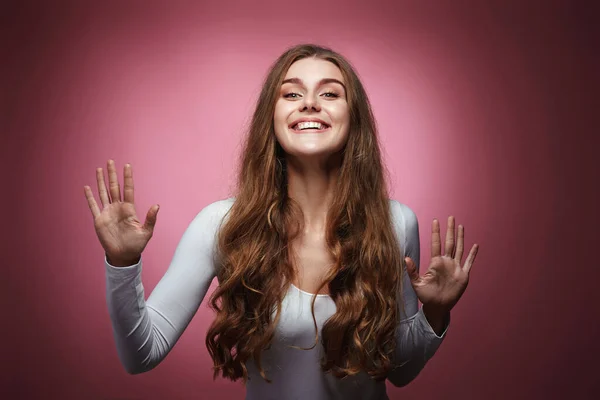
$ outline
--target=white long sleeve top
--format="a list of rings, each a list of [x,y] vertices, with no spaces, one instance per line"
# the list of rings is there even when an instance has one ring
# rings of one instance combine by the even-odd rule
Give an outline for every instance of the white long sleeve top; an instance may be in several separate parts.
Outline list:
[[[111,266],[105,258],[107,304],[119,358],[127,373],[136,374],[151,370],[161,362],[175,345],[201,304],[217,271],[215,263],[215,246],[216,234],[224,217],[236,199],[230,198],[209,204],[196,215],[183,234],[167,270],[146,301],[141,277],[142,259],[135,265],[120,267]],[[290,285],[282,304],[282,313],[271,347],[263,352],[262,365],[272,383],[265,382],[254,363],[248,363],[249,380],[246,385],[246,400],[290,400],[294,399],[321,400],[337,399],[344,400],[387,400],[385,381],[376,382],[363,372],[340,380],[321,371],[319,361],[323,351],[321,343],[310,350],[295,349],[289,346],[310,347],[314,342],[315,334],[310,304],[313,295]],[[389,373],[388,380],[396,386],[404,386],[415,378],[438,349],[447,332],[449,318],[440,337],[436,334],[419,308],[417,298],[405,271],[402,296],[406,313],[402,314],[397,330],[397,367]],[[419,265],[420,254],[418,221],[415,214],[409,207],[395,200],[390,200],[395,232],[401,249]],[[329,295],[317,295],[315,306],[315,317],[320,331],[325,321],[336,312],[336,305]]]

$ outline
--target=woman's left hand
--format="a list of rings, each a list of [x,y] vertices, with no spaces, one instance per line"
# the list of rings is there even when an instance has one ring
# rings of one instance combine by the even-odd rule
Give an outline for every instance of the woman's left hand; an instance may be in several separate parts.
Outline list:
[[[454,229],[454,216],[449,216],[448,221],[448,227],[445,244],[445,254],[441,255],[440,227],[437,219],[433,219],[432,228],[431,262],[425,275],[420,276],[416,268],[413,260],[408,257],[405,260],[409,277],[417,296],[422,303],[426,314],[445,315],[454,307],[464,292],[468,284],[470,271],[479,247],[478,245],[474,244],[463,266],[461,264],[464,247],[464,229],[463,225],[458,225],[458,237],[455,242]]]

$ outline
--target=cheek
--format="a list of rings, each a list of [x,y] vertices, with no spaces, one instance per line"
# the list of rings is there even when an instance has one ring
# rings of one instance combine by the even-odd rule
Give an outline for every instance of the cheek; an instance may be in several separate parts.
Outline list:
[[[340,104],[335,106],[330,111],[333,118],[339,123],[348,123],[350,118],[348,105],[344,104]]]
[[[286,105],[285,103],[277,103],[275,107],[274,114],[274,121],[275,125],[286,125],[287,127],[287,121],[291,111]]]
[[[278,102],[275,106],[273,122],[274,128],[275,133],[278,138],[282,138],[287,127],[287,123],[289,115],[287,108],[284,103]]]
[[[283,115],[282,110],[280,103],[276,103],[274,113],[274,119],[275,123],[278,123],[281,119]]]

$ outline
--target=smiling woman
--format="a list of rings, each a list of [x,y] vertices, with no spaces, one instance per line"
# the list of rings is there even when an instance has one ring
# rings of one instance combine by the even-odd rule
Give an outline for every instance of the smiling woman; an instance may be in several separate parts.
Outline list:
[[[385,380],[403,387],[417,376],[441,344],[450,322],[450,311],[465,290],[476,251],[476,244],[461,267],[465,232],[460,225],[456,241],[453,216],[449,220],[443,256],[437,219],[432,224],[432,260],[426,275],[419,276],[419,232],[416,214],[406,205],[389,198],[373,115],[363,86],[347,60],[333,50],[313,45],[299,45],[284,52],[271,67],[259,97],[240,160],[236,196],[209,204],[197,214],[184,233],[166,273],[146,301],[141,279],[142,253],[154,231],[158,207],[149,209],[144,225],[137,218],[133,202],[133,175],[131,165],[125,165],[123,199],[112,159],[108,164],[110,199],[101,168],[96,171],[102,211],[87,186],[85,190],[98,237],[106,253],[107,300],[119,356],[126,370],[133,374],[151,370],[165,358],[192,319],[215,276],[220,283],[208,302],[217,314],[207,333],[206,344],[214,363],[214,374],[233,380],[242,378],[247,388],[247,399],[387,399]]]
[[[274,129],[277,140],[287,155],[287,161],[297,165],[302,164],[306,167],[318,167],[325,164],[330,157],[341,150],[346,143],[349,130],[349,107],[346,97],[345,80],[340,69],[332,62],[319,58],[309,57],[294,62],[288,70],[281,86],[281,95],[276,101],[274,116]]]

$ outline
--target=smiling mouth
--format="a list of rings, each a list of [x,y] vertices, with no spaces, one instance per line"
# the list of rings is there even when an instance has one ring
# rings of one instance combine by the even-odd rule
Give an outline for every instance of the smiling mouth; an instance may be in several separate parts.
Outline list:
[[[293,126],[288,129],[292,130],[295,133],[320,133],[325,132],[331,128],[331,126],[324,124],[318,124],[319,126],[318,127],[314,126],[314,124],[309,125],[305,125],[301,123]]]

